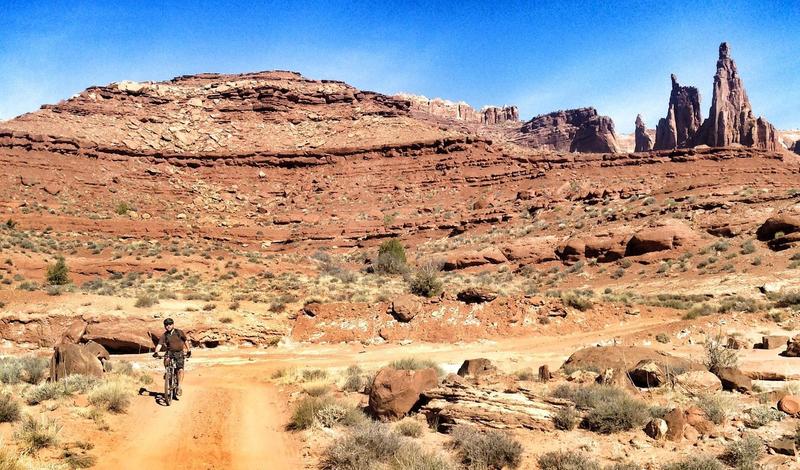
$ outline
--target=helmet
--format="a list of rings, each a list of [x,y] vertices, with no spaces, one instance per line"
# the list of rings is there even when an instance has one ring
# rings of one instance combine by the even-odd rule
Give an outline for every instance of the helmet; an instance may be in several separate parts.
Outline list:
[[[172,318],[168,318],[164,320],[163,323],[165,327],[169,325],[173,325],[174,324],[174,320]]]

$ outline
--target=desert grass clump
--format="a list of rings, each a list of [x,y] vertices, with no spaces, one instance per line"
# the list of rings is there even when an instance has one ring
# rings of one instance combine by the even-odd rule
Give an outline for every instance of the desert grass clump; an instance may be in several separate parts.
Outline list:
[[[440,295],[443,290],[443,284],[438,275],[439,271],[438,267],[432,263],[427,263],[417,269],[409,281],[409,290],[414,294],[422,297],[431,298]]]
[[[591,298],[593,292],[589,291],[579,291],[570,291],[562,292],[560,296],[563,304],[581,311],[585,311],[591,309],[593,306],[593,302]]]
[[[48,266],[46,272],[46,280],[49,285],[54,286],[66,285],[70,283],[69,270],[63,257],[59,256],[54,264]]]
[[[521,464],[523,450],[522,445],[507,433],[497,430],[481,431],[474,427],[462,425],[454,428],[451,435],[453,446],[457,451],[460,460],[464,467],[470,470],[499,469],[504,468],[515,469]]]
[[[764,405],[760,405],[746,410],[746,416],[744,420],[744,423],[748,428],[755,429],[762,427],[774,421],[781,421],[784,415],[778,410],[770,406]]]
[[[325,395],[320,397],[306,396],[299,401],[294,410],[288,426],[289,430],[303,430],[308,429],[316,424],[326,427],[332,427],[338,424],[349,427],[359,425],[368,419],[359,408],[348,404],[329,396]]]
[[[148,308],[159,303],[159,299],[155,296],[150,294],[145,293],[138,296],[134,305],[135,307],[140,308]]]
[[[314,397],[320,397],[328,394],[331,390],[330,385],[326,384],[312,384],[304,387],[304,392],[308,395]]]
[[[642,402],[624,394],[613,399],[597,403],[584,418],[582,425],[589,430],[603,434],[607,434],[629,430],[643,426],[650,418],[649,410]]]
[[[355,428],[349,433],[333,442],[325,451],[322,458],[322,467],[327,470],[341,469],[360,470],[367,470],[375,468],[376,463],[388,462],[397,454],[402,445],[402,437],[382,423],[368,422]]]
[[[19,420],[21,416],[21,406],[19,402],[11,393],[4,392],[0,394],[0,422],[4,423],[11,422],[15,422]]]
[[[67,395],[65,387],[61,384],[57,382],[45,382],[28,389],[23,395],[27,404],[32,406],[37,405],[45,401],[57,399]]]
[[[447,458],[434,451],[426,451],[416,444],[412,442],[407,442],[402,445],[398,451],[390,461],[391,470],[456,470]]]
[[[307,382],[325,380],[328,376],[328,372],[323,369],[304,369],[301,374],[303,381]]]
[[[556,429],[569,431],[574,429],[579,422],[579,415],[574,407],[562,407],[553,416],[554,425]]]
[[[92,391],[89,395],[88,400],[90,404],[106,410],[113,413],[125,413],[131,401],[131,394],[123,384],[115,382],[110,382],[101,385]]]
[[[8,448],[0,449],[0,470],[27,470],[31,467],[26,466],[20,457]]]
[[[39,420],[30,415],[25,415],[22,419],[20,425],[15,434],[21,448],[24,452],[34,453],[41,449],[56,445],[61,427],[58,423],[49,420],[43,415]]]
[[[444,370],[435,361],[428,359],[419,359],[411,357],[407,357],[391,362],[388,366],[398,370],[411,370],[413,371],[431,368],[435,369],[439,377],[444,376]]]
[[[740,440],[728,444],[721,458],[722,461],[739,470],[757,470],[759,467],[757,462],[765,455],[765,446],[761,439],[753,434],[749,433],[743,436]]]
[[[721,394],[711,394],[700,396],[697,401],[697,405],[714,424],[720,425],[725,422],[730,412],[732,406],[730,400],[725,396]]]
[[[540,455],[537,461],[541,470],[601,470],[600,464],[589,455],[583,452],[569,451],[553,451]]]
[[[17,359],[19,373],[18,378],[22,381],[34,385],[39,383],[44,378],[45,373],[49,366],[49,362],[46,358],[42,358],[33,356],[25,356]]]
[[[406,419],[396,424],[395,429],[398,433],[404,436],[413,438],[417,438],[421,436],[423,432],[424,428],[422,424],[416,421],[410,419]]]
[[[661,470],[722,470],[725,468],[721,462],[715,458],[710,456],[694,456],[690,457],[687,457],[681,460],[663,465]]]
[[[366,378],[363,375],[363,370],[357,365],[350,365],[345,372],[345,379],[342,388],[343,391],[352,392],[361,392],[365,387]]]
[[[82,449],[69,448],[63,451],[61,457],[63,462],[73,469],[81,469],[93,467],[97,461],[96,457],[86,452],[86,450]]]

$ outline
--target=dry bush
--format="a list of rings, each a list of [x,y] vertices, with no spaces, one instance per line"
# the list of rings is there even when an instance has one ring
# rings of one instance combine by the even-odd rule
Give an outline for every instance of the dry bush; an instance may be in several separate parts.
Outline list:
[[[663,466],[661,470],[723,470],[724,468],[723,464],[719,462],[716,458],[709,456],[691,456],[675,462],[669,463]]]
[[[562,407],[553,416],[554,427],[560,430],[573,430],[577,425],[579,421],[579,415],[575,409],[571,407]]]
[[[600,465],[589,455],[581,452],[571,451],[552,451],[541,455],[538,459],[538,463],[541,470],[600,470]]]
[[[720,334],[713,336],[707,335],[705,342],[705,354],[706,352],[705,364],[709,371],[716,373],[719,369],[729,367],[737,367],[738,363],[738,355],[736,351],[725,347],[725,338]]]
[[[417,438],[421,436],[424,430],[423,425],[417,421],[408,419],[401,421],[395,425],[395,430],[400,434],[404,436],[413,438]]]
[[[4,423],[9,422],[14,422],[19,420],[21,415],[21,406],[19,402],[11,393],[4,392],[0,394],[0,422]]]
[[[373,470],[376,463],[389,461],[397,454],[401,447],[402,437],[381,423],[367,422],[355,428],[351,432],[335,441],[324,452],[322,460],[322,467],[327,470]]]
[[[390,461],[391,470],[455,470],[454,467],[447,458],[434,451],[429,451],[421,449],[418,445],[412,442],[407,442],[403,444]]]
[[[332,427],[338,424],[345,426],[356,426],[367,420],[363,412],[357,407],[353,406],[329,396],[316,397],[308,396],[301,399],[297,404],[294,410],[288,426],[289,430],[304,430],[318,424],[324,427]]]
[[[430,298],[441,294],[443,290],[443,284],[439,277],[439,267],[431,263],[427,263],[417,269],[412,277],[409,281],[409,286],[411,293],[420,296]]]
[[[55,422],[51,422],[44,415],[38,420],[29,415],[25,415],[22,420],[15,434],[15,438],[19,441],[20,446],[25,452],[34,453],[41,449],[53,446],[57,443],[57,437],[62,427]]]
[[[698,398],[697,405],[713,423],[719,425],[725,422],[732,406],[730,399],[722,394],[713,394],[708,395],[704,395]]]
[[[471,426],[460,425],[454,428],[451,435],[453,446],[457,450],[460,461],[468,470],[480,470],[496,468],[516,468],[521,464],[523,450],[522,445],[507,433],[497,430],[481,431]]]
[[[774,421],[781,421],[785,415],[778,410],[770,406],[764,405],[760,405],[746,410],[745,414],[747,415],[744,419],[744,424],[749,428],[756,429],[766,425]]]
[[[126,386],[120,383],[110,382],[99,386],[90,393],[88,399],[90,404],[107,410],[114,413],[124,413],[130,404],[131,400],[131,394]]]
[[[444,376],[444,370],[435,361],[427,359],[419,359],[411,357],[401,359],[397,360],[390,363],[389,366],[397,370],[413,370],[413,371],[431,368],[435,369],[439,377]]]
[[[728,444],[721,458],[722,461],[739,470],[757,470],[759,467],[757,463],[765,454],[765,446],[761,439],[753,434],[747,433],[739,440]]]

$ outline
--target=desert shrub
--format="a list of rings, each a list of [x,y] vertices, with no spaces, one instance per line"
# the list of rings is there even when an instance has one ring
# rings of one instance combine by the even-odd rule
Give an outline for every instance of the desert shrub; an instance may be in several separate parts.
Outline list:
[[[800,309],[800,290],[792,290],[780,294],[775,297],[774,302],[775,307],[782,308],[787,308]]]
[[[349,366],[345,372],[345,380],[341,390],[351,392],[359,392],[363,390],[365,386],[366,379],[363,374],[363,370],[356,364]]]
[[[419,359],[411,357],[408,357],[393,361],[388,366],[398,370],[420,370],[430,368],[434,368],[440,377],[444,375],[444,371],[435,361],[427,359]]]
[[[579,416],[576,410],[571,407],[562,407],[553,416],[554,427],[560,430],[573,430],[577,425],[579,420]]]
[[[119,215],[126,215],[130,210],[131,212],[132,208],[129,203],[125,202],[126,201],[121,201],[116,205],[115,212]]]
[[[765,446],[761,439],[753,434],[747,433],[739,440],[733,442],[727,445],[723,454],[721,460],[731,466],[739,470],[755,470],[759,468],[757,462],[765,454]]]
[[[571,451],[552,451],[541,455],[538,459],[538,463],[541,470],[600,470],[600,465],[589,455],[581,452]]]
[[[110,370],[117,374],[130,376],[134,375],[134,368],[132,363],[128,361],[115,361],[111,362],[106,363]]]
[[[288,428],[292,430],[302,430],[310,428],[315,424],[319,424],[325,427],[332,427],[337,424],[348,426],[355,426],[365,421],[366,417],[360,409],[328,396],[315,397],[313,396],[308,396],[301,399],[296,406],[289,423]]]
[[[755,246],[752,240],[748,240],[741,245],[741,254],[745,255],[754,253],[756,250]]]
[[[701,395],[697,400],[697,405],[706,415],[712,422],[718,425],[722,424],[726,420],[731,408],[730,400],[725,395],[720,394]]]
[[[52,400],[66,396],[66,390],[62,385],[57,382],[45,382],[28,389],[24,394],[24,399],[28,405],[36,405],[48,400]]]
[[[150,294],[145,293],[138,296],[134,306],[138,308],[146,308],[150,307],[159,303],[158,298]]]
[[[18,421],[21,415],[21,405],[11,393],[2,392],[4,393],[0,393],[0,422],[5,423]]]
[[[665,333],[658,333],[655,337],[655,338],[657,342],[665,344],[670,342],[670,336]]]
[[[122,384],[111,382],[100,385],[89,394],[88,399],[90,404],[107,410],[114,413],[124,413],[130,404],[131,400],[131,396],[129,391]]]
[[[57,443],[57,437],[62,427],[55,422],[49,421],[44,415],[38,420],[29,415],[25,415],[22,419],[20,425],[15,434],[15,438],[19,441],[20,446],[23,451],[34,453],[41,449],[53,446]]]
[[[356,428],[346,435],[333,442],[325,451],[322,457],[322,467],[327,470],[341,469],[358,470],[367,470],[375,468],[375,464],[379,462],[387,462],[400,450],[402,438],[385,425],[380,423],[370,422]]]
[[[521,462],[523,449],[521,444],[508,434],[497,430],[481,431],[471,426],[460,425],[454,428],[451,435],[453,446],[457,450],[460,461],[467,469],[474,470],[510,468],[517,468]]]
[[[688,320],[695,319],[701,316],[706,316],[711,315],[716,312],[716,309],[708,303],[700,303],[692,306],[683,318]]]
[[[54,264],[48,266],[46,273],[46,280],[49,285],[65,285],[70,283],[69,274],[69,270],[63,257],[59,256]]]
[[[661,470],[723,470],[724,466],[716,458],[709,456],[694,456],[690,457],[687,457],[681,460],[663,465]]]
[[[603,402],[619,400],[628,395],[623,390],[612,386],[604,385],[591,385],[583,387],[576,387],[565,384],[557,386],[553,393],[553,397],[568,399],[574,402],[577,408],[582,409],[590,409],[594,408]]]
[[[330,386],[326,384],[319,385],[313,385],[305,387],[304,388],[305,393],[310,396],[315,397],[320,397],[329,393],[330,391]]]
[[[598,403],[594,406],[584,418],[582,425],[588,429],[599,433],[608,434],[617,432],[630,430],[642,426],[648,421],[650,417],[648,409],[643,403],[625,394],[612,399]]]
[[[395,454],[391,461],[391,466],[392,470],[454,470],[454,468],[447,458],[434,451],[427,451],[421,448],[413,442],[405,442]]]
[[[32,356],[24,356],[16,359],[19,366],[19,380],[31,384],[38,384],[44,377],[45,373],[49,366],[49,359]]]
[[[738,364],[738,355],[736,351],[725,347],[724,337],[720,334],[713,336],[707,334],[704,347],[706,355],[705,364],[709,371],[716,373],[719,369],[729,367],[736,367]]]
[[[770,406],[765,405],[761,405],[749,409],[745,411],[746,416],[743,423],[749,428],[756,429],[766,425],[774,421],[778,421],[782,420],[784,415],[778,410]]]
[[[16,455],[14,452],[7,448],[2,448],[0,451],[0,470],[27,470],[30,468],[21,461],[20,456]]]
[[[303,381],[314,381],[323,380],[328,377],[328,372],[323,369],[304,369],[301,374]]]
[[[375,273],[382,274],[403,274],[408,270],[405,249],[402,244],[398,239],[392,239],[384,242],[380,245],[377,258],[372,266]]]
[[[417,438],[421,436],[423,432],[423,425],[417,421],[407,419],[400,422],[395,426],[395,430],[400,434],[407,437]]]
[[[411,293],[420,296],[429,298],[434,297],[442,293],[443,288],[443,284],[438,276],[439,268],[430,262],[418,268],[409,281],[409,286]]]
[[[96,464],[97,458],[82,449],[76,449],[70,448],[63,451],[61,457],[63,462],[67,464],[70,468],[75,469],[91,468]]]
[[[564,304],[573,308],[575,308],[581,311],[585,311],[591,309],[593,305],[591,298],[591,291],[567,291],[561,293],[561,299]]]
[[[641,466],[635,463],[629,462],[623,462],[621,463],[617,463],[610,465],[604,467],[604,470],[644,470]]]

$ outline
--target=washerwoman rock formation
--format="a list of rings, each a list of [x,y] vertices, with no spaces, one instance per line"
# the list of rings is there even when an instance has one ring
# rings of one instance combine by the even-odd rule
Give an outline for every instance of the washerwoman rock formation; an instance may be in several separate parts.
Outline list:
[[[702,124],[702,117],[700,107],[700,96],[697,88],[688,86],[680,86],[674,73],[671,77],[672,85],[667,116],[659,121],[656,132],[655,150],[663,150],[690,147],[692,140]]]
[[[535,148],[560,151],[612,153],[617,152],[619,148],[614,130],[613,120],[606,116],[599,116],[596,110],[591,107],[566,110],[562,110],[543,115],[536,116],[522,126],[517,137],[513,139],[516,143]]]
[[[635,152],[646,152],[652,150],[653,144],[651,137],[647,133],[646,127],[641,115],[637,115],[635,126],[636,126],[635,133]]]

